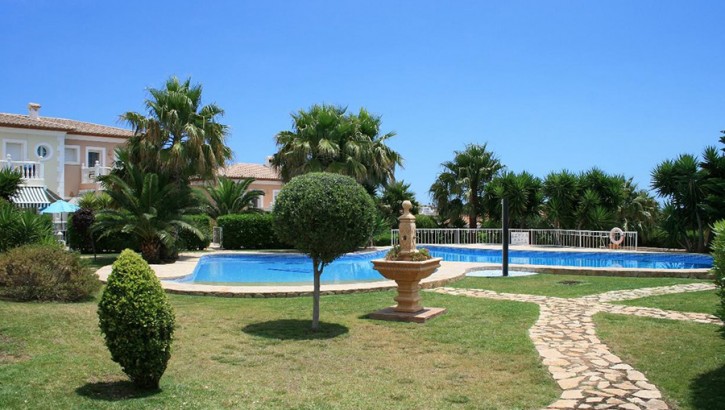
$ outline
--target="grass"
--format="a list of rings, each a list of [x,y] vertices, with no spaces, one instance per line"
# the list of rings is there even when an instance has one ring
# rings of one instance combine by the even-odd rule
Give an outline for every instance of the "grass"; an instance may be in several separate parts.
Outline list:
[[[725,344],[720,326],[685,322],[600,313],[594,317],[599,336],[610,348],[626,362],[646,374],[649,380],[660,388],[666,399],[674,408],[687,409],[722,409],[725,405]]]
[[[710,314],[715,314],[719,307],[720,300],[715,290],[708,291],[692,292],[685,293],[654,296],[619,302],[615,303],[633,306],[639,306],[687,312],[696,312]]]
[[[531,276],[499,278],[484,278],[468,277],[449,285],[458,288],[468,288],[492,290],[499,292],[538,295],[560,297],[577,297],[617,290],[621,290],[702,282],[695,279],[618,277],[571,275],[539,274]]]
[[[81,255],[81,258],[87,262],[89,266],[93,268],[94,270],[104,266],[113,264],[117,258],[121,254],[115,253],[110,254],[99,254],[95,257],[92,255]]]
[[[425,304],[449,308],[446,314],[423,325],[369,320],[364,315],[393,303],[393,292],[324,296],[321,305],[322,332],[310,333],[311,298],[267,299],[238,299],[169,295],[178,320],[171,362],[161,382],[161,391],[145,392],[134,389],[116,363],[112,362],[97,326],[96,302],[73,304],[0,302],[0,407],[15,408],[292,408],[300,409],[355,408],[496,408],[507,409],[543,407],[556,399],[560,392],[539,359],[526,331],[538,317],[538,307],[532,304],[466,298],[425,293]]]

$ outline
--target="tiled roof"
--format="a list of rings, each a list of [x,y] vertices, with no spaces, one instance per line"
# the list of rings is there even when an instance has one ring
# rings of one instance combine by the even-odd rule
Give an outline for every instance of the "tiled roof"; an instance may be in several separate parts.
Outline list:
[[[41,117],[38,119],[33,119],[26,115],[0,113],[0,126],[19,128],[50,130],[57,130],[64,131],[70,134],[118,137],[127,138],[133,135],[132,131],[126,129],[60,118],[46,117]]]
[[[260,164],[248,163],[237,163],[223,168],[219,171],[219,175],[226,176],[230,178],[249,178],[273,180],[281,180],[281,178],[277,172],[271,167]]]

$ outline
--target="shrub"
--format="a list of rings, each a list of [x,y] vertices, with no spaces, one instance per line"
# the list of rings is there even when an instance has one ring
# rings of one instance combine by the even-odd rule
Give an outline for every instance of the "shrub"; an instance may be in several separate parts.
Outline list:
[[[431,216],[418,214],[419,215],[415,215],[416,223],[416,228],[425,229],[434,229],[438,228],[436,221]]]
[[[113,360],[119,364],[134,384],[141,388],[152,389],[158,388],[160,379],[166,368],[169,359],[175,319],[173,311],[157,277],[140,255],[130,250],[124,250],[114,264],[100,302],[98,311],[100,327]]]
[[[187,231],[179,231],[179,237],[178,248],[182,250],[202,250],[208,247],[211,243],[212,231],[212,220],[208,215],[203,214],[199,215],[186,215],[182,217],[183,221],[193,226],[202,232],[204,237],[200,239],[192,233]]]
[[[137,242],[131,234],[120,232],[99,238],[95,236],[95,245],[93,241],[91,228],[95,218],[95,211],[89,208],[82,208],[70,216],[67,231],[67,238],[68,246],[72,249],[84,253],[93,253],[95,248],[95,253],[118,253],[125,249],[138,249]]]
[[[15,248],[0,256],[0,295],[19,300],[65,301],[69,302],[87,299],[100,289],[100,283],[97,277],[92,271],[80,258],[78,254],[65,251],[58,244],[52,245],[27,245]]]
[[[22,182],[22,177],[21,173],[17,171],[10,168],[2,167],[0,170],[0,199],[8,201],[16,194]]]
[[[381,234],[374,237],[374,245],[377,246],[390,246],[392,240],[390,231],[385,233]]]
[[[2,201],[0,204],[0,253],[9,249],[28,244],[41,243],[50,243],[54,241],[52,220],[49,215],[41,215],[28,211],[23,211],[16,208],[8,202]]]
[[[222,247],[225,249],[275,249],[288,247],[279,240],[274,230],[272,214],[264,214],[260,213],[254,214],[235,214],[222,216],[217,219],[217,225],[222,228]]]
[[[718,315],[725,321],[725,220],[720,220],[714,224],[713,229],[715,233],[715,237],[712,244],[713,268],[713,272],[715,276],[716,283],[718,287],[718,294],[721,299],[721,303]]]
[[[283,187],[276,200],[274,211],[274,227],[278,236],[282,241],[293,244],[295,248],[309,255],[313,264],[314,280],[312,329],[318,329],[319,322],[320,277],[325,266],[345,253],[353,251],[367,243],[373,231],[376,210],[373,200],[363,187],[350,177],[326,173],[311,173],[296,177]]]

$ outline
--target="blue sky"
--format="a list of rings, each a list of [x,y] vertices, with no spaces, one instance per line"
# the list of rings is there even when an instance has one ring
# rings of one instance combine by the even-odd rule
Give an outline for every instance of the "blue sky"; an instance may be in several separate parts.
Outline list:
[[[298,1],[210,2],[0,0],[3,23],[0,27],[0,112],[25,113],[28,101],[42,103],[41,114],[113,125],[124,111],[142,111],[147,87],[160,87],[171,74],[203,83],[205,102],[215,102],[227,111],[223,121],[231,127],[229,142],[237,162],[259,162],[276,151],[273,135],[291,127],[290,113],[317,103],[340,104],[355,110],[362,106],[383,117],[383,131],[397,132],[390,145],[405,157],[405,168],[395,174],[411,185],[420,202],[429,202],[428,191],[441,166],[468,143],[487,143],[510,171],[527,171],[542,177],[552,170],[582,171],[594,166],[633,178],[642,187],[649,187],[651,171],[659,161],[685,153],[700,154],[706,145],[715,145],[725,124],[725,32],[722,28],[725,1],[469,1]]]

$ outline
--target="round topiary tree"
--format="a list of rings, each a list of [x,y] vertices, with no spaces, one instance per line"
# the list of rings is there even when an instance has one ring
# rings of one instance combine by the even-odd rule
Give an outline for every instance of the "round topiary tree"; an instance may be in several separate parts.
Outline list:
[[[140,255],[128,249],[123,251],[114,264],[100,302],[98,311],[100,326],[113,360],[119,364],[135,385],[145,389],[157,389],[170,357],[170,351],[175,321],[173,311],[157,277]]]
[[[353,251],[367,243],[374,227],[375,207],[373,200],[363,187],[350,177],[327,173],[311,173],[296,177],[284,186],[276,199],[273,212],[275,231],[282,242],[291,244],[297,249],[311,257],[313,263],[314,283],[312,328],[317,329],[319,325],[320,278],[326,265],[345,253]]]

